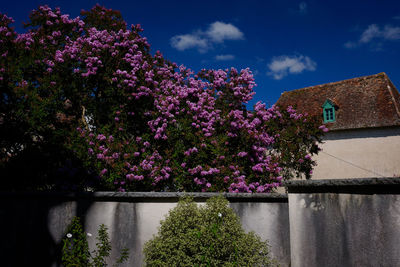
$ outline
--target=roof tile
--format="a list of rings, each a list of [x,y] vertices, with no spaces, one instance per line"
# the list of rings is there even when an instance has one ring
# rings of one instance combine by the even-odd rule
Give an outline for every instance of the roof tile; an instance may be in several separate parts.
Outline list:
[[[393,126],[400,125],[400,95],[396,88],[385,73],[378,73],[378,74],[350,79],[341,81],[303,88],[283,93],[277,102],[277,105],[286,107],[290,105],[297,109],[298,112],[305,113],[314,116],[319,116],[323,121],[322,110],[322,106],[328,98],[336,105],[335,109],[336,121],[328,124],[331,130],[339,130],[360,128],[379,127]]]

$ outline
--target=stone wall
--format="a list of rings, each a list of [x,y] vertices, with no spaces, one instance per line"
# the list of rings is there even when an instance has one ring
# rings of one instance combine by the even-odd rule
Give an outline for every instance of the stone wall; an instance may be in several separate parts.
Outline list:
[[[243,227],[248,231],[255,231],[264,240],[269,240],[273,256],[284,266],[302,267],[337,266],[400,266],[400,247],[398,243],[400,239],[400,178],[370,178],[366,179],[355,179],[300,181],[290,181],[285,183],[289,196],[276,194],[223,194],[230,200],[230,205],[240,217]],[[124,247],[129,248],[131,257],[126,266],[141,266],[143,257],[142,252],[143,244],[155,234],[160,221],[177,202],[182,193],[114,193],[99,192],[80,194],[38,193],[0,193],[0,226],[3,231],[0,246],[2,266],[59,266],[61,239],[73,216],[81,216],[86,231],[94,235],[88,239],[93,250],[98,226],[103,223],[108,226],[113,248],[119,250]],[[198,203],[203,203],[214,193],[190,193]],[[118,256],[115,250],[112,259]]]
[[[400,178],[379,179],[327,180],[321,181],[291,181],[286,183],[289,194],[290,235],[291,251],[291,262],[293,267],[330,266],[400,266]]]
[[[124,266],[142,266],[142,245],[156,233],[161,219],[176,205],[181,193],[115,193],[99,192],[81,194],[39,193],[0,193],[0,225],[3,232],[0,248],[2,256],[2,266],[59,266],[60,253],[62,245],[61,240],[69,224],[74,216],[81,216],[86,231],[94,235],[88,238],[91,251],[95,246],[95,238],[99,224],[105,224],[108,228],[113,248],[112,259],[118,257],[118,251],[125,246],[130,250],[130,261]],[[287,196],[270,194],[225,194],[229,201],[231,206],[240,217],[244,228],[248,231],[255,231],[264,240],[269,240],[273,256],[284,266],[290,266],[290,252],[289,221]],[[208,198],[215,195],[211,193],[192,193],[196,201],[202,203]]]

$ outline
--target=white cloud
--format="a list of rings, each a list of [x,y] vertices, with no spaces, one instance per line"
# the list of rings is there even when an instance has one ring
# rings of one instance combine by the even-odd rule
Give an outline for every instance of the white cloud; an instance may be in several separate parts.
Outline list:
[[[389,40],[399,40],[400,38],[400,27],[393,27],[389,25],[386,25],[383,30],[383,35],[384,39]]]
[[[258,56],[256,56],[255,59],[257,63],[260,63],[265,61],[265,59]]]
[[[307,3],[305,2],[301,2],[299,5],[299,13],[302,14],[306,14],[307,12]]]
[[[290,8],[289,9],[289,13],[297,15],[304,15],[308,13],[308,5],[305,1],[301,1],[301,2],[296,5],[298,6],[293,6]]]
[[[270,70],[267,74],[273,77],[274,79],[279,80],[286,76],[290,74],[298,74],[304,71],[315,71],[317,64],[307,56],[300,55],[290,56],[282,55],[284,56],[274,57],[268,65],[269,70]]]
[[[345,47],[349,49],[351,49],[357,47],[357,43],[349,41],[345,43],[344,46]]]
[[[367,43],[371,41],[373,39],[380,36],[381,34],[381,33],[378,26],[375,24],[371,24],[373,25],[369,25],[367,29],[362,33],[360,38],[359,41],[361,43]]]
[[[230,54],[225,54],[227,55],[218,55],[214,58],[218,61],[226,61],[235,59],[235,56]]]
[[[244,39],[244,35],[238,28],[231,24],[217,21],[213,23],[212,23],[206,33],[209,38],[214,42],[218,43],[222,43],[225,40],[240,40]]]
[[[227,40],[240,40],[244,39],[244,34],[235,26],[233,24],[217,21],[210,24],[206,31],[199,30],[190,34],[177,35],[172,37],[170,41],[172,47],[180,51],[193,48],[197,50],[202,53],[206,52],[213,47],[214,44],[220,44]]]
[[[400,27],[395,26],[387,25],[381,28],[377,25],[375,24],[371,24],[363,31],[358,41],[354,42],[350,41],[343,45],[347,48],[354,48],[358,46],[363,44],[367,44],[373,42],[374,39],[381,41],[396,40],[400,40]]]
[[[205,52],[207,51],[209,47],[208,43],[206,39],[202,39],[201,36],[199,36],[195,34],[187,34],[183,35],[177,35],[171,38],[171,46],[176,49],[180,51],[187,50],[185,49],[195,48],[199,50],[199,52]]]

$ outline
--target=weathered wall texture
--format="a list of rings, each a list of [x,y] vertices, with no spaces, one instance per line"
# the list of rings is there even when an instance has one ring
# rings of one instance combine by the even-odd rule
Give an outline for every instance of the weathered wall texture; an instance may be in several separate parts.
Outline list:
[[[272,254],[278,259],[282,266],[305,267],[334,266],[400,266],[400,178],[376,178],[374,179],[345,179],[305,181],[301,180],[285,182],[289,193],[289,205],[287,197],[283,195],[249,194],[225,194],[233,208],[240,217],[246,231],[254,230],[263,239],[268,239],[271,246]],[[0,244],[1,266],[60,266],[56,259],[60,259],[61,239],[71,219],[76,215],[82,218],[86,231],[94,235],[88,239],[93,250],[98,226],[103,223],[108,226],[113,247],[119,249],[126,247],[130,249],[131,254],[130,261],[124,266],[142,266],[142,245],[155,234],[160,221],[177,202],[181,193],[105,193],[100,192],[92,194],[8,193],[0,193],[0,227],[3,231]],[[210,193],[193,193],[195,200],[201,203],[214,194]],[[115,250],[112,258],[118,257]]]
[[[327,180],[328,183],[317,183],[318,181],[310,181],[299,183],[293,182],[289,189],[289,204],[291,251],[292,267],[330,266],[400,266],[400,248],[399,244],[400,236],[400,178],[390,179],[366,179],[362,181],[348,180],[339,184],[332,180]],[[395,180],[390,183],[386,180]]]
[[[396,128],[375,128],[344,131],[336,131],[328,132],[324,138],[325,143],[321,145],[322,151],[314,158],[318,164],[313,171],[312,179],[331,179],[354,178],[369,178],[382,176],[387,177],[400,176],[400,127]]]
[[[290,244],[289,221],[289,216],[288,203],[248,202],[235,202],[230,204],[232,207],[240,217],[244,229],[248,231],[253,231],[259,235],[262,240],[268,240],[271,247],[272,256],[277,259],[282,266],[290,266]]]
[[[89,195],[30,194],[6,194],[2,193],[0,203],[0,228],[4,231],[0,247],[2,266],[60,266],[55,259],[60,258],[61,240],[68,224],[75,215],[80,216],[83,220],[85,231],[94,234],[89,239],[89,244],[92,250],[95,246],[95,237],[99,225],[103,223],[108,227],[113,247],[112,259],[118,256],[117,250],[126,247],[130,249],[130,261],[124,266],[142,266],[142,252],[143,244],[155,234],[160,221],[176,203],[180,194],[176,193],[97,193]],[[257,194],[237,194],[229,198],[232,207],[240,217],[246,231],[254,231],[264,239],[269,240],[273,254],[283,266],[290,266],[290,254],[289,221],[287,197],[279,195],[270,196]],[[213,194],[199,194],[194,194],[196,201],[202,202]]]

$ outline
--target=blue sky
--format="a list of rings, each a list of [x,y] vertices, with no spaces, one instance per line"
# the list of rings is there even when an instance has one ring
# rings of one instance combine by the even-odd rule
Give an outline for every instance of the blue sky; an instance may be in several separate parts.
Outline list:
[[[81,9],[89,10],[97,2],[109,8],[120,10],[128,24],[141,24],[144,29],[143,35],[149,39],[153,53],[159,49],[168,59],[197,71],[203,68],[215,69],[233,67],[240,69],[249,67],[253,71],[257,85],[255,98],[249,105],[261,100],[269,105],[274,104],[282,92],[309,86],[382,72],[386,72],[396,87],[400,89],[400,0],[320,1],[315,0],[303,1],[275,0],[267,1],[220,1],[216,0],[190,1],[156,1],[152,0],[130,1],[39,1],[30,1],[8,1],[1,4],[0,11],[13,17],[17,21],[14,25],[20,33],[22,21],[27,21],[29,12],[41,4],[47,4],[51,7],[60,7],[63,12],[77,17]]]

